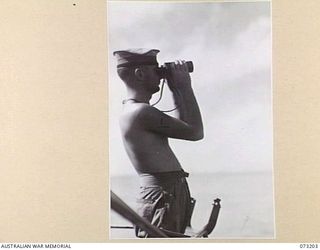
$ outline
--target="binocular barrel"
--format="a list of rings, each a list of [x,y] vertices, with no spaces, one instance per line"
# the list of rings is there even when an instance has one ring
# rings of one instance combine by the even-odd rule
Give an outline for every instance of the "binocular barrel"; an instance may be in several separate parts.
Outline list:
[[[164,65],[160,66],[157,70],[158,75],[159,73],[160,78],[166,78],[168,74],[170,69],[169,66],[175,62],[166,62],[168,63],[164,63]],[[193,62],[191,61],[187,61],[186,63],[188,70],[189,73],[192,73],[194,69]]]

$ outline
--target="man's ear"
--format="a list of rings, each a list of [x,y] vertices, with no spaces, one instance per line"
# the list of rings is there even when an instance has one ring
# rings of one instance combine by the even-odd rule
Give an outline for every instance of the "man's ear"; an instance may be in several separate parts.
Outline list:
[[[134,71],[135,77],[139,80],[143,80],[144,76],[144,73],[142,69],[140,68],[136,68]]]

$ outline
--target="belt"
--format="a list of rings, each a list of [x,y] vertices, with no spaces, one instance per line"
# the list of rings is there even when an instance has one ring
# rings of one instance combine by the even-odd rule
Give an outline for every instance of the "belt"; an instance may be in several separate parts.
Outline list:
[[[156,186],[160,185],[160,186],[165,184],[174,183],[180,180],[189,176],[189,173],[186,172],[182,170],[178,171],[167,172],[153,173],[146,173],[140,174],[140,185],[143,186]]]

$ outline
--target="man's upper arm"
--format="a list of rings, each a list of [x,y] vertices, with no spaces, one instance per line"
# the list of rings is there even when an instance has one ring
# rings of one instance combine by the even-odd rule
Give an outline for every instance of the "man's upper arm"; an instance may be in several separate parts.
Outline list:
[[[202,139],[202,134],[197,131],[190,125],[183,121],[167,115],[155,108],[150,106],[144,106],[139,115],[139,120],[141,120],[142,124],[145,129],[168,137],[180,139],[191,140],[198,140]]]

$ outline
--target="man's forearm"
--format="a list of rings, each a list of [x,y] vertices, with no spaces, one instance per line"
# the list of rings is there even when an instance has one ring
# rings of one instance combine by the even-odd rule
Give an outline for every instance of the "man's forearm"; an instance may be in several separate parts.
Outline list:
[[[190,87],[191,88],[186,88],[179,90],[177,90],[173,92],[173,96],[175,103],[176,106],[178,107],[177,112],[178,116],[177,118],[185,122],[190,126],[192,127],[194,131],[202,137],[203,133],[203,127],[201,115],[199,107],[192,88]]]

